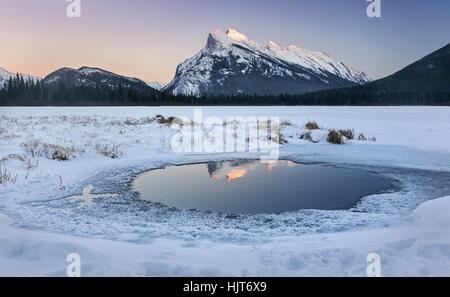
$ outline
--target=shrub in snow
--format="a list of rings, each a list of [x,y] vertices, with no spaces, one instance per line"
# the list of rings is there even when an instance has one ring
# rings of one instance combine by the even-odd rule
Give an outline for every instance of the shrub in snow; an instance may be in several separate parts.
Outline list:
[[[123,152],[119,149],[120,147],[120,145],[115,145],[101,144],[97,144],[96,147],[97,152],[98,152],[107,157],[114,159],[116,159],[122,156],[123,154]]]
[[[275,136],[274,142],[280,145],[283,145],[288,143],[288,140],[278,131]]]
[[[286,127],[290,127],[294,125],[289,121],[287,120],[283,120],[285,121],[281,121],[280,126],[280,127],[284,128]]]
[[[139,124],[139,121],[135,119],[126,119],[124,122],[125,125],[130,126],[135,126]]]
[[[150,124],[154,122],[154,119],[147,117],[143,117],[145,118],[141,118],[139,121],[139,124],[142,125]]]
[[[182,124],[183,122],[181,119],[174,117],[171,116],[167,118],[161,115],[157,115],[156,117],[155,115],[155,121],[160,124],[164,125],[168,125],[169,126],[175,124]]]
[[[374,137],[370,138],[370,139],[365,136],[365,135],[361,133],[360,135],[359,133],[358,140],[361,141],[370,141],[375,142],[378,140]]]
[[[343,140],[342,136],[338,131],[334,130],[330,130],[328,134],[327,141],[330,143],[334,144],[339,145],[343,144]]]
[[[322,143],[327,141],[328,131],[324,130],[313,130],[311,131],[307,131],[303,133],[300,137],[300,139],[310,142],[315,143]]]
[[[101,125],[98,119],[93,117],[85,116],[75,116],[69,119],[69,120],[72,124],[73,125],[80,125],[85,127],[92,126],[96,127],[100,127]]]
[[[288,141],[284,136],[281,131],[281,126],[277,123],[271,123],[264,121],[260,121],[262,122],[258,122],[258,127],[259,131],[267,131],[267,135],[262,136],[264,137],[259,136],[261,140],[267,140],[272,141],[280,145],[283,145],[288,143]],[[238,126],[243,124],[242,123],[235,120],[233,121],[227,121],[223,124],[225,124],[229,127],[233,125],[236,127],[240,127]]]
[[[45,143],[43,146],[43,150],[46,157],[53,160],[61,161],[65,161],[69,160],[73,158],[75,153],[75,149],[73,146],[69,147],[57,145],[49,144]]]
[[[153,118],[148,117],[144,117],[139,119],[128,118],[122,122],[123,121],[116,120],[110,121],[109,124],[113,126],[123,126],[123,125],[127,126],[131,126],[144,125],[153,123],[159,119],[163,120],[161,119],[165,117],[163,117],[159,115],[157,117]]]
[[[74,145],[67,146],[45,143],[38,139],[30,138],[20,145],[24,148],[25,152],[33,158],[40,157],[45,157],[49,159],[60,161],[66,161],[74,158],[76,150]]]
[[[10,173],[6,166],[4,162],[0,162],[0,184],[5,184],[8,182],[15,183],[17,179],[17,175],[14,175]]]
[[[8,133],[8,132],[5,128],[1,127],[0,127],[0,138],[3,138],[5,134],[6,136]]]
[[[347,138],[349,140],[353,140],[355,136],[355,131],[352,129],[347,129],[343,130],[339,130],[339,133],[343,136]]]
[[[120,120],[111,120],[106,123],[105,124],[105,125],[112,126],[123,126],[123,122]]]
[[[360,135],[359,133],[358,140],[361,141],[367,141],[368,140],[366,136],[365,138],[365,135],[361,133]]]
[[[21,154],[11,154],[7,156],[2,158],[0,161],[16,160],[19,161],[23,162],[27,161],[28,158],[25,155]]]
[[[34,158],[40,155],[40,153],[39,151],[42,144],[41,140],[33,138],[28,138],[25,142],[20,145],[23,148],[27,154],[31,155],[32,158]]]
[[[8,140],[13,138],[18,136],[13,133],[11,133],[6,129],[2,127],[0,127],[0,139],[4,140]]]
[[[320,129],[319,125],[314,121],[309,121],[309,122],[305,124],[305,129],[310,130],[316,130]]]
[[[305,133],[300,136],[300,139],[311,142],[313,142],[312,133],[309,131]]]

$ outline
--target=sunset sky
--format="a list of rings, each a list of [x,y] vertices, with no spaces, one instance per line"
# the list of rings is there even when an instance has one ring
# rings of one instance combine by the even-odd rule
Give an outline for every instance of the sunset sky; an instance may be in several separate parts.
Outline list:
[[[281,45],[294,44],[308,49],[324,51],[333,57],[368,73],[371,78],[378,78],[392,73],[450,42],[450,0],[421,1],[417,0],[382,0],[382,17],[378,19],[368,18],[366,14],[367,0],[316,0],[312,1],[294,0],[229,0],[225,1],[201,0],[82,0],[82,19],[71,19],[66,16],[67,0],[0,0],[0,67],[11,71],[43,76],[61,67],[95,66],[125,75],[138,77],[147,81],[169,82],[173,77],[177,64],[194,54],[205,45],[208,32],[218,28],[224,31],[229,27],[237,29],[263,45],[272,40]]]

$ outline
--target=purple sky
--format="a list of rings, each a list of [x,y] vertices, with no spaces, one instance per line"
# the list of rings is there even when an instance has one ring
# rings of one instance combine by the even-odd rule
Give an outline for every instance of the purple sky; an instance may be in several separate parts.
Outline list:
[[[0,66],[11,71],[43,76],[60,67],[98,66],[125,75],[135,76],[148,81],[168,82],[174,76],[176,65],[194,54],[205,45],[208,32],[217,28],[224,31],[229,27],[237,29],[263,45],[272,40],[281,45],[294,44],[305,48],[327,52],[331,56],[367,73],[373,78],[378,78],[392,73],[450,42],[450,0],[423,1],[419,0],[382,0],[382,19],[369,19],[366,14],[367,0],[280,0],[276,1],[260,0],[229,0],[225,1],[201,0],[82,0],[82,19],[69,19],[65,13],[67,0],[0,0]]]

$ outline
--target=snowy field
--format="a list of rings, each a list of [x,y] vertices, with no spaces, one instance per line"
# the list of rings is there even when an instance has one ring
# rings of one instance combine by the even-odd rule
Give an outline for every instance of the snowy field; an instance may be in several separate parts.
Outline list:
[[[83,276],[366,276],[368,253],[377,253],[381,256],[382,274],[386,276],[450,276],[450,108],[440,107],[201,107],[204,117],[213,116],[225,117],[276,116],[282,120],[281,134],[289,142],[281,146],[281,158],[303,163],[323,163],[337,166],[362,168],[396,179],[400,186],[400,191],[366,197],[351,210],[327,211],[306,210],[278,215],[247,215],[231,216],[198,211],[179,211],[158,204],[142,201],[130,189],[131,179],[141,172],[168,165],[258,157],[253,154],[185,154],[173,152],[170,144],[174,130],[153,120],[156,115],[193,118],[194,107],[38,108],[0,108],[0,214],[0,276],[65,276],[68,253],[79,253],[82,263]],[[363,133],[368,140],[348,140],[342,145],[330,145],[326,140],[327,129],[344,129],[353,128],[357,136]],[[305,133],[304,124],[315,120],[322,129],[313,132],[311,138],[315,143],[299,138]]]

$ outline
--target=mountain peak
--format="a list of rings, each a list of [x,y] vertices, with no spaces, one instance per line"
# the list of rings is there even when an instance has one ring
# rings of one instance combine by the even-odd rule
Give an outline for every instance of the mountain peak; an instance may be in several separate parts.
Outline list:
[[[230,44],[230,40],[227,35],[224,34],[221,30],[217,29],[215,29],[209,33],[207,45],[208,48],[214,48],[218,45],[222,45],[220,44],[226,45]]]
[[[249,38],[245,35],[232,28],[229,28],[226,33],[227,36],[231,39],[235,41],[241,42],[245,42],[249,41]]]
[[[84,66],[82,66],[77,69],[78,71],[85,70],[92,70],[107,71],[97,67]]]
[[[267,48],[270,49],[281,49],[281,47],[279,45],[272,41],[269,41],[267,45]]]
[[[117,89],[119,88],[130,89],[136,92],[143,93],[149,92],[150,87],[143,81],[136,78],[128,77],[116,74],[112,72],[100,68],[83,66],[77,69],[69,68],[61,68],[51,73],[44,78],[43,82],[48,85],[57,84],[61,83],[70,86],[81,87],[79,86],[92,87],[103,89]]]
[[[295,46],[282,47],[271,41],[264,47],[260,45],[235,29],[231,28],[224,33],[217,29],[210,32],[207,44],[201,51],[178,66],[174,79],[163,89],[174,94],[179,94],[200,96],[204,94],[260,94],[264,95],[273,94],[299,94],[318,90],[352,86],[366,83],[369,79],[362,71],[355,71],[349,66],[337,61],[322,53],[300,48]]]
[[[224,46],[226,47],[234,45],[238,45],[243,46],[249,48],[259,48],[259,45],[255,42],[251,40],[245,35],[234,29],[230,28],[224,34],[221,30],[217,29],[210,32],[208,39],[207,48],[212,49],[222,48]]]
[[[87,75],[96,74],[114,75],[117,75],[109,71],[97,67],[93,67],[83,66],[76,70],[83,74]]]

